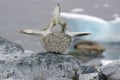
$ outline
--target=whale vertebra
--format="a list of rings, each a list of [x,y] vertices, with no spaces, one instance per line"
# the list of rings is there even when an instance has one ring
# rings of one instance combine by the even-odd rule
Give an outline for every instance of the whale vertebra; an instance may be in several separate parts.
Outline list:
[[[47,27],[46,27],[42,30],[33,30],[29,29],[20,31],[20,32],[25,34],[39,36],[41,35],[41,42],[45,49],[49,52],[57,53],[61,53],[65,52],[65,51],[69,46],[73,37],[88,35],[90,35],[90,33],[83,32],[85,33],[77,32],[73,32],[67,31],[66,23],[67,25],[67,23],[61,19],[60,14],[60,6],[58,3],[53,12],[52,18],[50,22]],[[55,28],[55,24],[56,26],[58,23],[61,27],[61,31],[53,32],[51,30],[54,26]]]

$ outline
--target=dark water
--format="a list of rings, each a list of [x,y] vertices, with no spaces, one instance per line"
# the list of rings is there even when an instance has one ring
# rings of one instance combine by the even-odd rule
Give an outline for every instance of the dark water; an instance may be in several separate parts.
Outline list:
[[[120,13],[119,6],[119,0],[90,0],[92,1],[86,0],[0,0],[0,36],[4,36],[3,37],[15,42],[16,42],[22,45],[25,49],[29,50],[38,51],[36,52],[44,51],[44,50],[41,45],[39,41],[39,38],[35,37],[27,36],[19,33],[20,30],[27,29],[39,29],[44,26],[48,23],[51,17],[51,14],[53,9],[56,4],[56,3],[60,3],[63,12],[69,12],[72,10],[70,9],[79,8],[84,8],[85,10],[84,14],[89,14],[95,16],[100,17],[107,20],[110,20],[114,18],[113,16],[114,14],[118,14]],[[109,59],[110,58],[116,58],[114,59],[120,58],[120,45],[104,44],[106,45],[104,45],[107,49],[106,53],[104,53],[105,55],[109,53],[110,55]],[[106,4],[110,4],[110,7],[106,8],[102,7]],[[100,6],[97,8],[94,7],[96,4]],[[112,55],[114,56],[111,56]]]

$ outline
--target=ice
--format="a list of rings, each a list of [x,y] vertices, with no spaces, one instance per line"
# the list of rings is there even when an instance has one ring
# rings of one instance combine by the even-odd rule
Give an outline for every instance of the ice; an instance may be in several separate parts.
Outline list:
[[[107,21],[103,19],[96,17],[88,15],[79,14],[71,13],[66,13],[62,12],[61,15],[61,16],[67,20],[68,26],[71,31],[75,31],[88,32],[89,32],[93,34],[91,36],[83,37],[83,38],[87,40],[91,40],[101,42],[120,42],[120,37],[116,35],[120,34],[120,26],[119,28],[120,24],[120,19],[118,16],[115,20],[111,21]]]

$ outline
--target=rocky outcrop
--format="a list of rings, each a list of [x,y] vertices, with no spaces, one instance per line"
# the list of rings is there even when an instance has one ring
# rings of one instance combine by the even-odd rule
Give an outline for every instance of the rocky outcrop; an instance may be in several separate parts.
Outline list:
[[[22,55],[18,57],[14,58],[11,59],[15,59],[11,61],[5,60],[1,60],[0,63],[0,78],[3,79],[7,79],[12,78],[14,80],[23,80],[21,79],[30,80],[89,80],[94,78],[94,80],[99,80],[99,73],[96,68],[88,66],[86,66],[82,65],[80,61],[73,57],[69,55],[54,54],[50,53],[43,53],[33,54],[29,52],[23,53],[29,55]]]
[[[104,78],[100,76],[103,74],[96,69],[96,68],[88,66],[81,64],[81,61],[70,55],[59,54],[55,54],[46,52],[37,53],[30,51],[26,51],[22,54],[18,52],[23,52],[22,48],[20,45],[18,48],[18,44],[13,43],[4,39],[2,43],[4,42],[4,44],[6,41],[6,44],[3,45],[5,46],[12,45],[7,48],[8,52],[1,57],[0,58],[0,80],[104,80]],[[6,53],[6,49],[2,48],[0,51],[3,49],[3,51],[4,49]],[[12,53],[10,52],[9,54],[9,50],[13,52]],[[12,47],[13,46],[15,47]]]
[[[8,40],[1,37],[0,38],[0,54],[10,54],[23,53],[24,51],[24,50],[19,44],[11,42],[12,41],[8,41]]]
[[[106,74],[107,80],[120,80],[120,61],[115,61],[113,62],[112,62],[109,64],[102,67],[101,69],[104,74],[105,76]]]

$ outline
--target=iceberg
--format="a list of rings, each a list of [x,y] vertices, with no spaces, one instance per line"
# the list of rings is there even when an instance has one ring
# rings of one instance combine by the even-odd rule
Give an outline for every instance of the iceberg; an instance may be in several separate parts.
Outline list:
[[[88,15],[81,14],[69,13],[62,12],[61,15],[64,19],[65,18],[68,24],[68,28],[73,31],[89,32],[93,34],[90,36],[83,37],[85,38],[83,39],[90,40],[91,40],[99,42],[120,42],[120,37],[116,36],[119,34],[120,34],[120,18],[117,17],[115,20],[111,21],[107,21],[103,19],[96,17]]]

